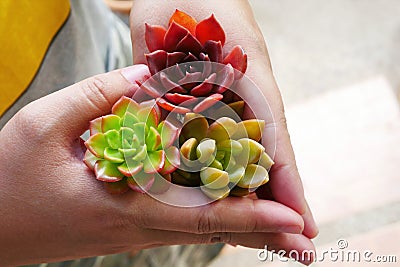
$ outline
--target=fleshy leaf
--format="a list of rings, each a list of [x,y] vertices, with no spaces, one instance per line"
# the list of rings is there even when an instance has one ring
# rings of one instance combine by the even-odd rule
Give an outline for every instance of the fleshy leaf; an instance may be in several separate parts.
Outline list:
[[[133,130],[139,141],[140,145],[144,145],[145,143],[145,139],[148,131],[148,127],[147,127],[145,122],[141,122],[134,125],[133,126]],[[125,138],[124,135],[123,138]]]
[[[130,128],[126,127],[121,127],[120,134],[121,140],[122,138],[121,148],[126,149],[136,148],[132,145],[132,142],[135,136],[136,136],[134,130]]]
[[[165,93],[165,98],[169,101],[177,105],[181,105],[188,106],[192,105],[192,104],[197,102],[198,99],[195,97],[191,95],[185,95],[177,93],[167,93],[166,95]]]
[[[227,170],[230,182],[230,183],[237,184],[242,177],[244,176],[245,172],[245,168],[242,166],[237,166],[233,168],[231,168]]]
[[[156,103],[156,101],[155,99],[151,99],[151,100],[144,101],[139,104],[139,108],[142,109],[147,109],[151,108],[154,109],[155,113],[157,117],[158,122],[159,121],[161,117],[161,111],[159,107]]]
[[[226,139],[228,140],[221,141],[217,146],[218,150],[221,150],[228,151],[234,155],[237,155],[241,153],[243,149],[242,145],[237,141],[236,140]]]
[[[115,149],[113,149],[109,147],[107,147],[104,152],[104,158],[109,161],[113,163],[121,163],[125,161],[124,156],[122,153]]]
[[[155,179],[154,174],[149,174],[142,172],[138,172],[135,176],[127,178],[127,182],[129,187],[133,190],[138,192],[143,193],[147,192],[151,187],[153,184]]]
[[[235,101],[237,102],[229,103],[228,105],[231,109],[235,111],[240,118],[244,117],[243,116],[244,110],[244,103],[245,105],[244,101]]]
[[[142,89],[145,93],[154,98],[160,97],[162,94],[159,89],[160,85],[158,85],[154,79],[155,78],[151,78],[141,85],[140,89]]]
[[[165,175],[171,173],[177,169],[179,167],[180,163],[180,156],[178,148],[172,146],[164,150],[165,152],[165,162],[164,166],[160,172],[160,174]]]
[[[124,176],[118,169],[116,164],[114,164],[106,160],[102,160],[97,162],[94,167],[95,174],[97,179],[101,181],[108,182],[116,182],[121,180]]]
[[[269,155],[265,152],[263,152],[259,160],[258,165],[262,166],[263,167],[267,170],[269,170],[272,166],[274,163],[274,162]]]
[[[166,30],[164,27],[157,25],[150,25],[146,23],[145,24],[145,39],[147,47],[151,53],[157,50],[163,50],[164,46],[164,39],[166,34]]]
[[[227,91],[232,85],[234,81],[235,77],[235,72],[231,64],[227,64],[221,71],[218,76],[220,78],[217,82],[217,83],[219,86],[219,88],[215,92],[221,94]]]
[[[198,55],[202,52],[203,48],[201,44],[199,42],[192,34],[188,32],[186,36],[178,43],[176,47],[176,51],[182,52],[185,53],[191,53],[194,55]]]
[[[144,145],[140,147],[139,148],[137,151],[136,155],[133,157],[132,158],[133,161],[137,161],[140,162],[146,159],[147,155],[147,147],[148,146]]]
[[[190,110],[190,109],[183,107],[174,105],[168,102],[164,99],[162,98],[158,98],[157,100],[157,104],[162,108],[168,111],[177,113],[181,114],[185,114],[191,111]]]
[[[236,132],[237,128],[237,123],[232,119],[227,117],[223,117],[218,119],[213,123],[212,123],[208,129],[207,133],[207,137],[215,140],[218,142],[216,143],[221,142],[228,139]]]
[[[89,128],[90,130],[90,135],[93,135],[97,133],[102,133],[102,117],[98,117],[100,118],[97,118],[91,121],[90,124]]]
[[[214,86],[214,83],[216,79],[216,74],[214,73],[209,76],[211,77],[206,78],[201,84],[195,87],[190,91],[193,96],[205,96],[210,93]]]
[[[124,116],[121,119],[121,123],[120,121],[121,126],[125,127],[129,127],[132,128],[134,124],[139,122],[139,120],[136,116],[129,112],[126,112]]]
[[[186,56],[186,54],[182,52],[172,52],[167,54],[167,62],[166,66],[167,68],[177,64],[183,60]]]
[[[160,75],[160,80],[165,89],[166,92],[175,91],[186,92],[186,90],[184,89],[178,84],[170,80],[168,76],[163,72],[161,72]]]
[[[237,186],[244,188],[255,188],[260,186],[268,182],[269,178],[268,173],[264,168],[258,165],[252,164],[251,164],[246,167],[245,173],[243,177],[237,184]]]
[[[201,186],[201,189],[204,194],[211,199],[216,200],[220,200],[225,198],[229,195],[230,191],[229,187],[227,186],[223,187],[225,188],[215,189],[211,189],[205,186]]]
[[[218,41],[218,42],[210,40],[206,42],[204,46],[204,49],[207,54],[212,62],[222,63],[223,57],[222,46],[221,42]]]
[[[225,154],[223,162],[223,166],[224,170],[232,169],[233,168],[238,165],[236,162],[235,158],[234,158],[230,152],[229,152],[225,153]]]
[[[262,145],[255,141],[251,139],[246,138],[242,138],[237,141],[242,145],[243,149],[242,153],[236,157],[238,164],[243,165],[252,164],[258,162],[262,154],[265,150],[265,149]]]
[[[169,27],[165,35],[164,42],[164,49],[168,52],[172,52],[176,51],[176,47],[179,42],[186,36],[189,31],[175,22],[172,22]]]
[[[192,17],[184,12],[180,11],[181,10],[176,9],[174,13],[171,17],[169,23],[170,25],[173,21],[174,22],[180,25],[185,28],[193,34],[195,34],[196,24],[197,26],[197,21]]]
[[[219,161],[215,159],[214,159],[210,165],[208,166],[214,168],[221,170],[222,170],[224,169],[222,163]]]
[[[147,155],[146,159],[144,160],[144,164],[143,169],[145,173],[155,173],[161,170],[163,167],[165,163],[165,152],[162,150],[158,150],[160,151],[149,152]]]
[[[135,161],[130,160],[130,161],[124,163],[119,166],[118,165],[118,170],[124,175],[128,177],[135,175],[141,171],[143,167],[143,163]]]
[[[153,75],[157,73],[166,68],[167,58],[167,52],[163,50],[157,50],[153,52],[145,55],[146,59],[151,75]],[[145,83],[141,85],[143,86]]]
[[[140,122],[145,122],[148,127],[157,127],[158,125],[158,118],[157,113],[155,109],[148,107],[150,108],[141,109],[138,111],[137,116]]]
[[[120,117],[116,115],[107,115],[102,117],[102,130],[104,133],[110,130],[119,130],[121,126],[120,125]]]
[[[161,144],[161,137],[158,131],[152,126],[151,126],[147,135],[146,142],[147,147],[149,151],[154,151],[158,150]]]
[[[193,108],[193,112],[198,113],[200,113],[209,108],[219,101],[223,99],[223,95],[217,93],[207,97],[198,104]]]
[[[236,80],[241,78],[246,71],[247,67],[247,56],[240,45],[236,45],[231,51],[224,59],[222,64],[231,64],[233,68],[234,68],[239,71],[235,73],[235,78]]]
[[[126,178],[116,182],[108,183],[110,182],[104,182],[103,184],[107,192],[108,192],[111,194],[122,194],[128,191],[129,189]]]
[[[198,144],[198,141],[194,138],[190,138],[181,146],[180,151],[182,156],[186,159],[191,160],[195,160],[197,157],[196,153],[196,149]]]
[[[123,96],[113,105],[112,110],[112,114],[116,115],[122,118],[125,114],[127,112],[134,114],[138,111],[138,107],[139,107],[138,103],[131,99],[125,96]]]
[[[198,145],[196,149],[197,160],[198,159],[201,163],[211,162],[214,160],[216,151],[216,145],[215,140],[209,139],[203,139]]]
[[[225,33],[220,24],[216,19],[214,15],[210,15],[212,16],[198,23],[196,27],[196,36],[202,45],[204,45],[208,40],[221,41],[222,46],[224,46],[225,42],[225,37],[226,39]]]
[[[220,161],[224,159],[226,152],[221,150],[217,150],[216,157],[215,156],[216,160]]]
[[[88,168],[93,171],[94,169],[94,167],[97,161],[101,160],[102,159],[98,158],[92,154],[89,150],[86,150],[83,161]]]
[[[128,148],[130,149],[126,148],[124,149],[122,148],[118,149],[119,152],[123,154],[125,158],[132,157],[136,154],[137,150],[136,148]]]
[[[121,147],[121,139],[120,132],[116,130],[109,130],[104,134],[106,138],[108,144],[110,148],[115,149],[117,149]]]
[[[90,136],[90,137],[85,143],[85,145],[90,151],[93,155],[99,158],[103,158],[104,156],[104,151],[107,146],[108,148],[108,144],[104,134],[100,133],[97,133],[97,134]]]
[[[229,184],[229,178],[228,173],[215,168],[209,167],[208,167],[201,171],[200,172],[200,176],[201,180],[204,185],[205,186],[211,189],[216,189],[223,188]]]
[[[161,140],[162,146],[164,149],[168,148],[173,144],[176,139],[178,135],[178,128],[177,128],[172,124],[166,120],[163,120],[158,126],[158,132],[159,132],[161,136]]]
[[[250,138],[256,141],[260,141],[262,136],[262,131],[264,130],[265,126],[265,120],[251,119],[239,122],[237,130],[232,137],[232,139]]]
[[[200,141],[205,138],[207,130],[209,126],[209,125],[206,118],[205,117],[195,113],[187,113],[184,118],[184,125],[181,131],[181,134],[185,140],[192,138],[196,138],[199,142]]]
[[[191,73],[187,72],[183,78],[178,81],[178,83],[182,85],[194,83],[200,82],[202,77],[202,73],[200,72],[195,72]]]

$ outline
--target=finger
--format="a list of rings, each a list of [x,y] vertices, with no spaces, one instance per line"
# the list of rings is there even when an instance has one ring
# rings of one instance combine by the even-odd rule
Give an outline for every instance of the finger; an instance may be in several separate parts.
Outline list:
[[[87,129],[91,120],[100,116],[110,113],[113,105],[122,95],[132,95],[133,91],[137,88],[136,80],[143,81],[149,73],[147,66],[143,65],[135,65],[133,66],[92,77],[65,88],[38,100],[28,107],[30,112],[34,114],[34,118],[40,120],[44,127],[47,127],[57,132],[57,136],[65,138],[66,136],[75,138],[81,134]]]
[[[304,222],[304,229],[302,233],[304,235],[309,238],[314,238],[318,235],[319,231],[311,211],[308,204],[307,203],[307,208],[305,213],[302,215]]]
[[[303,263],[304,264],[309,264],[314,261],[315,248],[311,240],[304,236],[299,234],[275,233],[237,233],[225,232],[206,234],[195,234],[180,232],[157,230],[146,230],[143,233],[147,240],[152,240],[152,242],[147,244],[147,248],[169,245],[194,244],[203,244],[226,243],[259,249],[265,249],[269,251],[279,252],[281,257],[290,257]],[[266,255],[259,252],[261,257],[265,257]],[[256,258],[258,256],[254,253]],[[144,243],[147,241],[141,241]]]
[[[151,229],[156,229],[176,231],[195,233],[199,234],[204,233],[223,232],[227,231],[232,232],[278,232],[301,233],[303,229],[303,219],[297,213],[281,204],[276,202],[264,200],[255,200],[247,198],[227,198],[204,206],[193,208],[186,208],[167,205],[145,195],[135,195],[131,201],[138,207],[143,207],[139,213],[141,218],[135,218],[140,227]],[[166,218],[168,218],[168,223],[166,223]]]
[[[263,144],[266,148],[268,153],[274,156],[275,165],[271,168],[270,175],[270,181],[266,186],[270,187],[272,193],[273,199],[293,209],[303,216],[307,227],[306,233],[311,236],[318,231],[317,227],[305,200],[303,188],[299,173],[297,169],[294,153],[291,144],[284,113],[283,105],[280,94],[271,71],[265,71],[266,67],[255,62],[249,69],[253,79],[256,84],[263,84],[263,88],[257,89],[254,84],[250,79],[243,79],[238,86],[238,90],[248,104],[251,109],[247,114],[266,121],[266,127],[263,133]],[[267,104],[261,104],[261,96],[264,96],[264,102]],[[264,196],[260,193],[260,197]]]

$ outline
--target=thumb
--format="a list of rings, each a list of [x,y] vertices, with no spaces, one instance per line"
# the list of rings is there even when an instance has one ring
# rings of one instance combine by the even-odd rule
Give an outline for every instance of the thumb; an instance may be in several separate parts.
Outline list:
[[[35,110],[41,114],[41,118],[45,120],[45,125],[56,131],[58,136],[62,136],[65,138],[75,138],[88,129],[90,121],[96,118],[110,113],[113,105],[122,95],[132,96],[135,90],[139,88],[135,81],[143,82],[150,75],[147,65],[139,64],[122,69],[94,76],[79,82],[45,97],[33,103]]]

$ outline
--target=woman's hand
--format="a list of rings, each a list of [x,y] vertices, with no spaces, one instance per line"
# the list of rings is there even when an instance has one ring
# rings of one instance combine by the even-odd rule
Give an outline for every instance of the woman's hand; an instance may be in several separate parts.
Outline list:
[[[29,104],[16,114],[0,132],[0,266],[26,265],[31,263],[48,262],[98,255],[102,255],[166,245],[222,242],[240,244],[251,247],[262,247],[268,242],[268,247],[300,250],[314,247],[307,237],[300,235],[304,226],[301,216],[288,207],[273,201],[230,198],[197,208],[182,208],[170,206],[155,200],[150,196],[131,191],[123,195],[110,195],[82,162],[83,154],[79,137],[88,127],[90,120],[109,113],[113,104],[123,95],[132,95],[137,88],[133,81],[142,79],[149,74],[146,65],[137,65],[122,70],[118,70],[87,79]]]
[[[281,242],[290,248],[291,239],[298,239],[303,249],[308,249],[311,243],[308,239],[317,236],[318,230],[304,196],[302,184],[296,165],[295,159],[286,124],[284,109],[280,93],[274,78],[267,49],[262,35],[258,27],[248,1],[244,0],[225,0],[215,1],[211,0],[193,1],[182,0],[170,1],[146,0],[136,0],[131,12],[131,33],[133,45],[134,63],[145,63],[144,55],[147,51],[144,39],[145,22],[154,25],[166,25],[169,18],[177,8],[189,14],[199,21],[214,14],[226,32],[227,40],[224,48],[225,52],[229,51],[236,45],[241,45],[248,55],[248,68],[246,75],[260,88],[272,111],[273,120],[264,104],[260,106],[260,95],[258,91],[246,91],[244,82],[239,83],[237,89],[244,93],[248,103],[259,118],[266,120],[268,132],[263,137],[264,145],[268,146],[267,142],[276,137],[276,149],[274,158],[275,164],[270,171],[270,181],[257,192],[259,198],[272,199],[294,210],[304,218],[304,228],[302,235],[290,236],[290,242]],[[272,242],[266,239],[265,244]],[[274,132],[273,136],[267,134]]]

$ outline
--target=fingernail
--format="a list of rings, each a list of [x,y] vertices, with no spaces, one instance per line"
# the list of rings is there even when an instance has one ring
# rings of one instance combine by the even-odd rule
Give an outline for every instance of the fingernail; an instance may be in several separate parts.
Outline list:
[[[141,83],[145,81],[149,76],[150,78],[150,73],[148,68],[146,65],[142,64],[136,64],[138,65],[134,65],[121,69],[121,73],[123,77],[131,83],[133,84],[137,84],[137,82]]]
[[[297,225],[290,225],[288,226],[284,226],[280,228],[280,231],[284,233],[301,234],[303,230],[303,228],[301,226]]]

